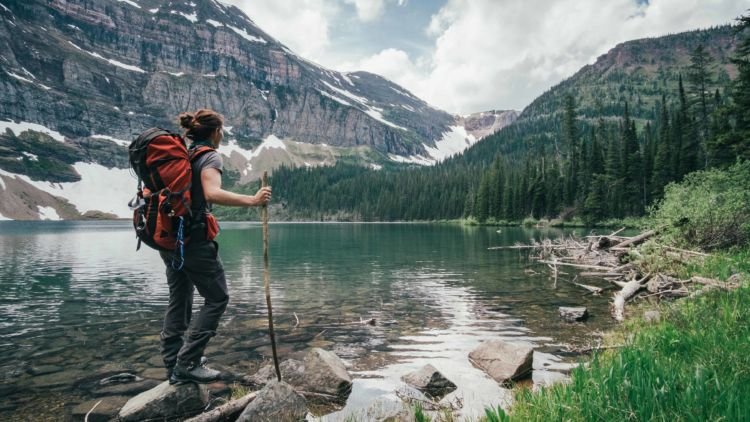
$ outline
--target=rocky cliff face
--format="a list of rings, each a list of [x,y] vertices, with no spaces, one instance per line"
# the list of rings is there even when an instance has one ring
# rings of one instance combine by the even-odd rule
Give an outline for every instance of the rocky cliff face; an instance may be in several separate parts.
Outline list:
[[[127,215],[125,193],[118,207],[84,205],[73,192],[92,183],[87,177],[106,178],[115,190],[131,193],[133,182],[126,172],[126,144],[139,132],[154,125],[175,129],[175,116],[182,111],[208,107],[225,114],[228,144],[221,148],[234,181],[242,183],[257,179],[258,174],[282,164],[314,166],[331,164],[344,155],[376,168],[390,162],[405,160],[429,165],[456,151],[440,150],[448,137],[461,151],[472,143],[470,134],[458,129],[457,118],[435,108],[382,77],[364,72],[342,73],[326,69],[301,58],[259,28],[238,9],[215,0],[1,0],[0,9],[0,88],[5,95],[0,96],[0,190],[5,198],[16,197],[16,206],[0,205],[0,218],[26,218],[35,213],[42,217],[41,207],[54,207],[59,217],[100,211],[121,216]],[[62,204],[55,208],[49,199],[22,201],[28,186],[56,197]]]
[[[462,126],[465,127],[466,131],[472,135],[478,140],[490,135],[511,124],[517,119],[519,112],[514,110],[493,110],[489,111],[476,113],[463,117],[461,121]]]
[[[221,111],[237,139],[260,140],[271,134],[303,142],[345,146],[368,145],[384,153],[407,154],[423,152],[422,142],[430,145],[453,122],[453,117],[429,106],[388,81],[366,73],[343,74],[322,68],[300,58],[260,29],[237,9],[212,0],[174,1],[135,0],[129,1],[89,0],[7,1],[6,7],[1,10],[0,47],[3,51],[1,85],[8,94],[0,98],[0,118],[27,121],[42,124],[72,138],[103,134],[128,140],[133,133],[154,125],[170,125],[175,115],[184,110],[208,107]]]

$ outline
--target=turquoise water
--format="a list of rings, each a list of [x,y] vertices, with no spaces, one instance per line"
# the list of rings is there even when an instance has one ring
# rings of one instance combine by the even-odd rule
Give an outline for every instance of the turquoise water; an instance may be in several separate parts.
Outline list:
[[[451,396],[463,400],[463,416],[479,414],[483,406],[506,402],[509,393],[470,365],[467,354],[482,340],[501,337],[525,340],[547,349],[562,343],[587,341],[592,332],[610,327],[607,296],[593,297],[567,281],[574,275],[562,275],[556,286],[543,265],[529,263],[523,252],[486,250],[491,247],[572,233],[553,229],[494,228],[425,224],[282,224],[271,224],[270,245],[272,296],[281,358],[299,357],[312,345],[334,351],[346,362],[355,381],[346,409],[326,417],[335,421],[348,414],[361,412],[375,400],[402,388],[399,377],[430,362],[460,387]],[[0,380],[0,419],[19,417],[54,399],[64,410],[89,398],[81,383],[111,365],[119,365],[148,378],[161,374],[158,356],[158,334],[168,295],[163,264],[156,252],[145,247],[136,253],[134,235],[127,222],[0,222]],[[218,334],[206,354],[217,367],[239,373],[251,373],[270,358],[266,329],[261,230],[257,223],[225,223],[219,239],[220,251],[229,280],[230,303]],[[558,319],[557,306],[587,305],[592,316],[585,324],[565,324]],[[359,323],[375,317],[375,326]]]

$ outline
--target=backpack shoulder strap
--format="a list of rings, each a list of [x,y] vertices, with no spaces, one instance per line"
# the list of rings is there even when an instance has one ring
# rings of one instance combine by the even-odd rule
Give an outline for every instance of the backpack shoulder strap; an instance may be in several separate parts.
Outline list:
[[[216,149],[214,148],[203,145],[193,148],[189,148],[189,153],[190,161],[193,162],[198,158],[204,154],[210,151],[216,151]]]

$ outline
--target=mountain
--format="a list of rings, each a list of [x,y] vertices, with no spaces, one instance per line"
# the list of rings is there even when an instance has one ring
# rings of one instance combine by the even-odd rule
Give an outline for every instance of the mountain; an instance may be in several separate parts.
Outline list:
[[[443,220],[472,216],[480,220],[519,221],[531,215],[538,217],[581,217],[585,212],[594,219],[638,214],[660,196],[664,185],[692,171],[709,165],[710,134],[725,132],[735,118],[724,109],[732,103],[730,83],[739,71],[729,59],[735,55],[738,43],[746,34],[738,33],[737,27],[725,26],[622,43],[538,97],[514,121],[465,151],[432,167],[406,170],[386,175],[343,166],[282,172],[274,194],[289,216],[318,219],[344,215],[352,219],[393,220]],[[709,96],[707,122],[703,125],[698,110],[700,95],[690,77],[691,58],[702,45],[709,82],[703,92]],[[472,126],[468,115],[463,125]],[[497,117],[485,115],[488,122]],[[682,77],[684,94],[679,90]],[[482,113],[473,118],[482,120]]]
[[[183,111],[206,107],[219,111],[226,117],[227,143],[219,149],[225,156],[227,182],[244,184],[281,165],[309,167],[344,161],[379,169],[406,163],[432,164],[473,144],[477,139],[466,132],[458,117],[436,109],[398,85],[368,72],[343,73],[327,69],[300,57],[265,32],[237,8],[215,0],[163,1],[145,0],[2,0],[0,7],[0,86],[6,95],[0,96],[0,188],[3,194],[0,218],[23,219],[93,216],[127,216],[126,200],[135,183],[127,168],[126,147],[135,134],[153,125],[175,129],[175,116]]]
[[[573,98],[582,128],[588,127],[597,120],[616,121],[622,117],[627,102],[630,116],[641,126],[657,119],[663,94],[670,105],[678,102],[678,83],[681,76],[686,79],[685,84],[689,89],[688,77],[691,54],[701,45],[705,48],[710,62],[709,69],[712,77],[707,89],[712,99],[717,88],[724,95],[731,79],[737,75],[736,66],[729,61],[737,45],[736,28],[728,25],[708,29],[691,31],[659,37],[634,40],[619,44],[596,59],[594,63],[584,66],[573,75],[554,86],[538,97],[522,111],[514,123],[504,130],[487,137],[485,141],[466,151],[460,159],[486,165],[498,154],[524,154],[530,150],[539,155],[543,150],[559,149],[559,136],[565,100],[569,96]],[[688,89],[688,101],[694,101],[694,94]]]

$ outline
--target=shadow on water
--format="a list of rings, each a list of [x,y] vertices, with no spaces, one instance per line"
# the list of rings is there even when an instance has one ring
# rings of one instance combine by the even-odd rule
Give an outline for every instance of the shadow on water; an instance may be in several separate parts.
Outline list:
[[[555,286],[543,267],[531,263],[519,251],[487,251],[488,247],[571,233],[553,229],[491,228],[420,224],[272,224],[270,243],[272,294],[281,358],[298,357],[311,346],[332,350],[348,364],[355,384],[345,408],[325,418],[340,421],[350,414],[361,414],[373,401],[403,387],[399,377],[430,362],[459,386],[448,398],[461,398],[464,416],[480,415],[484,406],[505,403],[509,394],[468,362],[468,353],[482,341],[491,338],[517,339],[541,346],[586,340],[593,332],[610,326],[606,298],[587,296],[578,287],[563,281]],[[135,240],[127,222],[70,222],[40,223],[0,222],[0,366],[2,373],[0,417],[17,417],[50,402],[53,393],[67,406],[89,399],[81,381],[124,368],[147,378],[159,378],[163,372],[158,354],[158,335],[168,293],[162,261],[153,250],[135,252]],[[227,223],[219,239],[223,262],[229,279],[231,300],[218,334],[205,352],[214,364],[235,372],[253,372],[270,356],[263,291],[260,225],[249,223]],[[593,317],[585,324],[565,324],[558,319],[557,306],[586,305]],[[375,318],[374,327],[359,321]],[[538,354],[553,362],[556,357]]]

